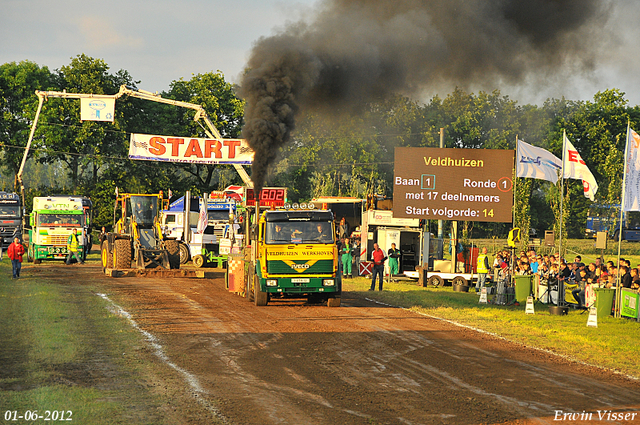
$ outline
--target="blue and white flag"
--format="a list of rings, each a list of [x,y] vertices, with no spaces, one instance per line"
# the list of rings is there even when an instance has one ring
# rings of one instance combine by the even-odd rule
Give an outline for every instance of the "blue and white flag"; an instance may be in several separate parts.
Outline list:
[[[629,128],[626,151],[624,181],[624,211],[640,211],[640,137],[636,132]]]
[[[533,146],[518,139],[516,157],[516,177],[529,178],[547,180],[556,183],[559,177],[559,173],[562,167],[562,161],[554,155],[545,149]]]

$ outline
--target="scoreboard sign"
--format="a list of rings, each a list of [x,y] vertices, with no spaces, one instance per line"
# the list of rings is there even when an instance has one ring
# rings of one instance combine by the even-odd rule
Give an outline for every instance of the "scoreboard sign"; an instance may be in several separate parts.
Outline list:
[[[495,222],[512,222],[514,151],[508,150],[429,148],[415,148],[397,147],[395,151],[395,163],[393,205],[393,216],[399,218]]]

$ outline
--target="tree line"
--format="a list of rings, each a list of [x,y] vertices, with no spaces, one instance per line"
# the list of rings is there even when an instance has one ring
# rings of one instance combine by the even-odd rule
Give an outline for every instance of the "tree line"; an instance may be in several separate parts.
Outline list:
[[[302,201],[324,195],[365,197],[371,194],[392,197],[395,147],[438,147],[442,127],[445,147],[460,148],[514,149],[516,138],[548,150],[560,157],[564,130],[593,173],[599,185],[596,202],[619,203],[627,122],[635,129],[640,121],[640,108],[631,106],[621,90],[609,89],[596,93],[591,101],[574,101],[563,98],[546,100],[542,105],[521,104],[498,91],[473,93],[458,88],[444,97],[435,96],[425,103],[400,95],[361,106],[358,111],[324,111],[300,117],[291,142],[280,150],[267,178],[267,185],[287,187],[290,201]],[[79,121],[79,100],[50,98],[44,104],[33,143],[25,176],[28,198],[49,193],[67,193],[91,197],[96,207],[95,223],[99,226],[111,224],[115,187],[121,192],[149,193],[170,190],[178,196],[189,190],[196,194],[222,189],[231,184],[242,184],[233,167],[222,166],[134,161],[127,158],[130,133],[142,133],[205,138],[204,130],[193,121],[194,111],[134,98],[119,98],[113,123]],[[125,70],[111,71],[105,61],[82,54],[70,59],[70,63],[52,71],[29,61],[0,64],[0,146],[2,182],[6,190],[14,190],[12,181],[20,166],[38,102],[35,90],[101,94],[116,94],[121,84],[136,88],[140,83]],[[237,95],[237,87],[225,81],[224,75],[219,71],[171,81],[168,91],[158,93],[163,97],[202,105],[224,138],[241,137],[245,102]],[[542,180],[518,179],[516,187],[516,226],[541,230],[557,228],[559,221],[559,187]],[[564,206],[568,237],[582,237],[590,201],[583,196],[581,181],[566,180]],[[504,237],[512,224],[465,222],[462,229],[465,237]]]

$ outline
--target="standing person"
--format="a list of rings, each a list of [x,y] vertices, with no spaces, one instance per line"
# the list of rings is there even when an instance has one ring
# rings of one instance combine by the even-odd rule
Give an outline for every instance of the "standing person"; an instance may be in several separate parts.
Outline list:
[[[379,291],[382,291],[383,287],[384,266],[384,262],[387,258],[384,253],[384,251],[380,249],[378,244],[374,243],[373,247],[372,258],[373,264],[372,281],[371,286],[369,290],[374,292],[375,288],[376,275],[379,275]]]
[[[84,246],[83,244],[84,252],[84,259],[85,257],[86,259],[89,254],[90,240],[90,234],[89,234],[87,229],[83,229],[83,240]]]
[[[351,247],[352,260],[354,269],[352,275],[359,276],[360,254],[361,256],[360,247],[360,240],[356,237]]]
[[[72,256],[75,256],[76,260],[81,264],[85,264],[78,252],[79,244],[77,234],[77,230],[73,229],[67,240],[67,246],[68,254],[66,260],[66,264],[69,265],[71,264]]]
[[[342,245],[341,251],[342,255],[341,257],[343,268],[342,267],[343,273],[343,277],[347,278],[348,276],[350,279],[352,272],[352,258],[351,251],[350,242],[347,237]]]
[[[102,245],[102,241],[103,242],[107,239],[107,235],[106,228],[103,226],[101,230],[101,232],[99,236],[100,245]]]
[[[391,247],[388,252],[390,275],[391,276],[395,275],[399,273],[399,259],[401,255],[400,250],[397,249],[395,243],[391,243]]]
[[[25,252],[24,247],[20,242],[19,238],[15,237],[13,243],[8,246],[7,253],[12,262],[13,278],[15,279],[20,277],[22,258]]]
[[[339,224],[338,231],[338,237],[341,239],[348,239],[350,235],[349,229],[349,225],[346,221],[345,217],[342,217]]]
[[[489,262],[487,254],[488,251],[486,247],[482,247],[481,253],[477,258],[477,269],[478,277],[475,289],[477,293],[481,291],[481,288],[484,288],[486,285],[487,274],[489,273]]]

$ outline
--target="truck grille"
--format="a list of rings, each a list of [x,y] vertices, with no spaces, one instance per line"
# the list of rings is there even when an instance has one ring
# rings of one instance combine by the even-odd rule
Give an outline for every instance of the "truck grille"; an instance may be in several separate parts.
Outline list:
[[[307,262],[303,260],[288,262],[277,260],[267,262],[267,272],[271,274],[284,275],[291,275],[295,276],[311,274],[333,274],[333,260],[319,260],[312,265],[307,266]]]
[[[53,245],[66,245],[68,237],[69,236],[61,235],[47,235],[42,238],[42,244]]]

